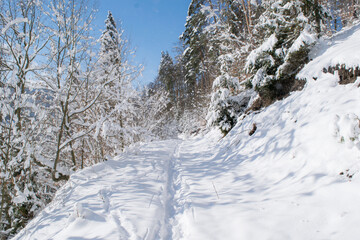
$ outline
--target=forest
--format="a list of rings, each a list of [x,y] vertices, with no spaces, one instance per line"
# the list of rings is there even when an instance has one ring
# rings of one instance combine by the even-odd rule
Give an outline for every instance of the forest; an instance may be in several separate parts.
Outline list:
[[[360,6],[360,0],[192,0],[189,6],[184,30],[174,50],[175,58],[164,48],[159,66],[158,74],[152,83],[140,89],[133,84],[142,72],[142,66],[133,63],[134,52],[117,20],[122,16],[114,16],[109,12],[100,35],[97,39],[93,22],[97,11],[95,1],[89,0],[0,0],[0,195],[0,239],[8,239],[20,230],[42,209],[53,199],[55,193],[69,178],[72,173],[115,156],[134,143],[173,138],[182,132],[192,136],[210,128],[219,128],[224,136],[249,113],[259,111],[277,101],[285,98],[293,91],[300,91],[307,81],[295,77],[309,60],[309,53],[319,38],[336,34],[341,29],[358,21]],[[343,69],[348,78],[352,79],[360,75],[358,70]]]

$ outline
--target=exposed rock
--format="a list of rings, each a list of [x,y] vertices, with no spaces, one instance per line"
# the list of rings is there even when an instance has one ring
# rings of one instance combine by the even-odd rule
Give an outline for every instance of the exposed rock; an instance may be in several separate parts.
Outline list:
[[[359,67],[347,69],[345,65],[343,64],[341,65],[339,64],[334,67],[332,66],[333,67],[324,68],[323,71],[325,73],[329,73],[334,74],[336,70],[337,71],[340,79],[339,84],[345,85],[346,84],[353,83],[356,81],[357,77],[360,77],[360,69]]]

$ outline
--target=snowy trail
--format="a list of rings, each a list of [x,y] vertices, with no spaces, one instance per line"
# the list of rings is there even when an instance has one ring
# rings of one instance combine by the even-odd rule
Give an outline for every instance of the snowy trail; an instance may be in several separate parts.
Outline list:
[[[163,211],[164,209],[163,220],[161,226],[160,233],[159,235],[161,239],[170,239],[172,230],[172,225],[171,221],[174,216],[174,206],[173,208],[174,201],[175,189],[174,184],[176,180],[175,164],[176,164],[179,157],[178,148],[179,150],[179,145],[176,145],[173,153],[169,157],[169,161],[166,161],[165,166],[164,172],[165,176],[165,185],[162,190],[163,194]]]
[[[146,144],[132,148],[117,158],[83,170],[73,175],[68,183],[60,189],[52,203],[42,212],[21,232],[13,239],[83,239],[142,239],[147,240],[166,239],[188,239],[191,230],[188,225],[196,220],[197,208],[204,208],[198,201],[211,205],[215,204],[219,199],[215,187],[217,183],[213,178],[212,173],[220,174],[221,168],[212,169],[212,163],[208,161],[214,156],[214,147],[220,138],[216,137],[211,139],[171,140]],[[191,220],[182,217],[190,213]],[[196,203],[192,203],[192,198],[198,199]]]
[[[360,179],[356,174],[350,183],[345,176],[339,176],[338,172],[347,168],[347,163],[338,163],[330,172],[327,166],[309,161],[310,156],[328,161],[331,167],[339,156],[348,156],[342,145],[334,142],[334,149],[327,154],[309,155],[309,148],[314,142],[299,144],[299,140],[289,141],[291,139],[300,139],[309,129],[304,128],[298,132],[288,126],[281,135],[276,130],[278,126],[260,129],[250,138],[245,130],[252,125],[252,117],[231,136],[221,140],[216,131],[203,138],[156,142],[136,147],[114,160],[96,165],[73,175],[70,181],[59,191],[55,200],[14,239],[58,239],[77,240],[100,239],[162,240],[181,239],[191,240],[200,239],[228,240],[247,239],[346,239],[360,233],[358,225],[360,207],[353,203],[360,201],[358,190]],[[360,169],[360,164],[356,163],[360,157],[359,152],[354,148],[353,168]],[[284,121],[291,122],[294,127],[294,118],[285,113]],[[279,116],[274,113],[273,118],[278,120]],[[284,125],[283,121],[278,121],[278,125]],[[277,114],[284,115],[285,111]]]
[[[175,166],[178,161],[178,151],[180,140],[165,141],[147,144],[130,150],[116,159],[105,162],[83,170],[73,175],[70,180],[63,188],[59,190],[53,202],[29,224],[27,228],[15,237],[15,239],[144,239],[148,240],[159,239],[171,239],[172,229],[172,220],[174,216],[173,204],[175,191],[176,173]]]
[[[299,143],[301,136],[307,137],[308,128],[295,131],[289,125],[281,135],[275,130],[286,121],[294,125],[294,117],[284,112],[277,113],[285,116],[283,121],[278,121],[279,126],[273,125],[268,128],[259,129],[250,139],[246,130],[259,115],[248,119],[233,135],[221,140],[218,133],[214,132],[202,138],[183,140],[173,140],[149,143],[133,148],[116,159],[93,166],[73,175],[70,180],[58,193],[54,201],[20,233],[14,239],[36,240],[45,239],[85,240],[92,239],[168,240],[175,239],[197,240],[206,239],[222,240],[253,239],[345,239],[360,233],[358,225],[360,207],[353,203],[360,201],[360,195],[357,190],[360,184],[360,178],[355,174],[351,182],[344,176],[339,176],[339,172],[349,167],[348,163],[336,163],[336,158],[352,156],[335,141],[333,152],[326,154],[315,155],[309,151],[309,145],[313,145],[319,138],[304,144]],[[360,154],[355,148],[351,171],[360,169]],[[309,161],[309,156],[328,162],[332,169],[321,163]],[[270,109],[273,118],[278,120],[279,116]]]

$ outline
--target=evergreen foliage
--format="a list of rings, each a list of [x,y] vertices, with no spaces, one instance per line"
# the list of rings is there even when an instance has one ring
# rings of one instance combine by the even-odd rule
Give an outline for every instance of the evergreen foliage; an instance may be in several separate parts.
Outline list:
[[[256,27],[258,32],[262,32],[267,39],[259,48],[255,50],[249,55],[246,67],[249,73],[254,74],[251,80],[251,84],[259,94],[265,105],[270,103],[285,96],[292,90],[296,80],[295,76],[308,61],[308,55],[312,45],[316,40],[321,29],[321,22],[325,17],[324,12],[321,7],[316,1],[304,0],[291,1],[287,0],[277,1],[270,0],[263,3],[265,10]]]
[[[158,74],[156,81],[160,83],[169,94],[169,96],[171,100],[171,102],[175,102],[176,100],[175,85],[175,81],[176,75],[175,77],[176,72],[172,57],[170,55],[168,52],[163,52],[161,53],[161,57]]]
[[[185,81],[189,92],[187,93],[190,97],[195,99],[200,94],[205,94],[210,92],[213,79],[213,72],[217,70],[215,69],[217,54],[216,45],[212,42],[210,40],[212,33],[207,31],[207,28],[210,24],[218,22],[214,13],[214,7],[211,1],[203,0],[193,0],[189,7],[187,20],[185,26],[185,30],[180,37],[186,47],[185,51],[183,52],[183,56],[185,64]]]
[[[101,116],[102,122],[97,125],[96,132],[94,136],[97,140],[98,148],[101,149],[100,156],[101,160],[105,158],[104,152],[109,153],[114,153],[115,149],[119,149],[119,144],[121,149],[133,142],[134,134],[136,126],[132,125],[132,120],[136,117],[135,107],[137,95],[131,84],[135,78],[138,71],[137,68],[128,64],[130,53],[127,46],[127,42],[123,36],[123,31],[117,27],[111,12],[109,12],[105,23],[106,27],[99,40],[101,45],[97,70],[94,77],[97,81],[97,85],[104,88],[99,97],[101,104],[96,107],[97,110],[96,114]]]

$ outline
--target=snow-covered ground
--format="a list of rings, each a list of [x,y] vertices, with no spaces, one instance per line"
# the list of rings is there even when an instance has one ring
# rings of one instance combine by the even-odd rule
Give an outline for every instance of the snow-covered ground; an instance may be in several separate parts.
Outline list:
[[[322,69],[336,63],[354,65],[360,55],[360,25],[338,34],[333,40],[325,40],[320,43],[313,54],[314,58],[299,75],[308,81],[303,91],[294,93],[283,101],[279,101],[259,113],[252,113],[244,119],[223,139],[217,131],[212,131],[203,137],[171,140],[134,146],[116,159],[96,165],[74,174],[69,181],[57,194],[53,202],[13,239],[66,239],[70,240],[103,239],[253,239],[356,239],[360,234],[360,173],[360,97],[359,78],[355,84],[339,85],[337,75],[321,73]],[[255,123],[257,128],[253,136],[248,135]]]

